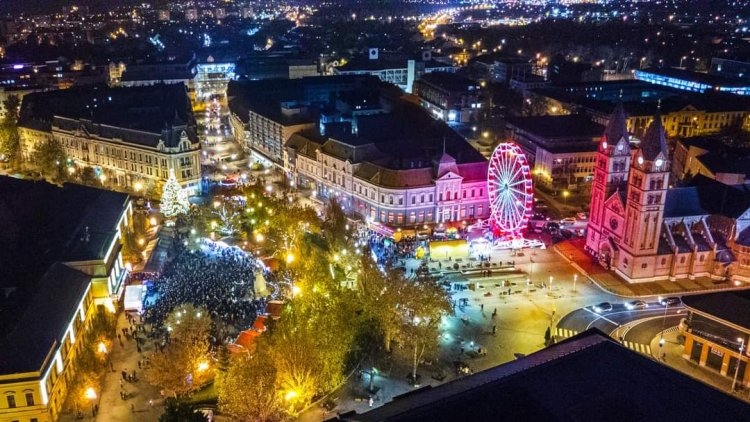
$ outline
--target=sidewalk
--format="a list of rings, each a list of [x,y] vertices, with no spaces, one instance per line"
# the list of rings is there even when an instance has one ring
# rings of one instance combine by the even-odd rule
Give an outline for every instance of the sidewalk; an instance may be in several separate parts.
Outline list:
[[[665,330],[663,336],[664,344],[661,348],[659,344],[661,336],[657,335],[652,341],[650,345],[653,357],[656,361],[661,361],[669,367],[695,379],[703,382],[719,390],[729,394],[733,379],[729,376],[723,376],[713,369],[701,366],[696,362],[689,360],[689,356],[684,354],[684,348],[677,329],[675,327]],[[734,396],[742,400],[750,402],[750,398],[746,392],[742,393],[735,393]],[[665,360],[660,359],[663,353]]]
[[[96,417],[92,417],[92,412],[90,407],[82,409],[85,421],[113,422],[127,422],[140,421],[145,422],[156,421],[163,412],[163,402],[157,388],[148,384],[143,375],[143,370],[138,368],[138,361],[143,359],[152,353],[153,341],[146,341],[141,347],[142,353],[137,352],[135,339],[128,340],[122,335],[122,347],[116,337],[108,356],[114,370],[108,370],[102,379],[102,391],[97,391],[97,403],[99,407],[99,411]],[[122,379],[121,370],[132,374],[134,370],[139,381],[131,382],[124,381],[124,389],[129,395],[128,400],[123,400],[120,395],[120,380]],[[117,332],[121,334],[121,330],[129,326],[124,311],[118,315]],[[76,420],[73,414],[62,414],[59,420],[63,422],[72,422]],[[153,399],[153,406],[148,402]]]
[[[553,249],[586,277],[592,281],[603,290],[618,296],[625,297],[663,296],[677,295],[693,293],[704,293],[714,291],[739,289],[726,282],[717,282],[707,277],[702,277],[694,279],[682,279],[674,281],[663,281],[636,283],[631,284],[621,279],[612,271],[608,271],[595,262],[589,254],[584,251],[584,239],[576,239],[561,242],[553,246]]]

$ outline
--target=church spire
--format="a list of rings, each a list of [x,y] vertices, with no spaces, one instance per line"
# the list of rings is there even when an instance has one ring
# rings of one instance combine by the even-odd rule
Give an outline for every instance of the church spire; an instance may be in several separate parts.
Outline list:
[[[660,111],[660,107],[659,106],[652,122],[649,126],[641,143],[641,148],[643,159],[651,161],[655,160],[660,153],[665,160],[668,156],[668,152],[666,142],[666,135],[662,123]]]
[[[629,142],[629,136],[627,128],[627,123],[624,109],[622,102],[618,102],[606,126],[604,133],[604,140],[611,145],[616,145],[620,140],[624,138],[626,142]]]

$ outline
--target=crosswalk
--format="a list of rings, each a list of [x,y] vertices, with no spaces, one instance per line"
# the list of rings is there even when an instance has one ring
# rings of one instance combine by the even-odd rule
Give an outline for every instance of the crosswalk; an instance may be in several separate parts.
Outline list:
[[[623,341],[622,345],[634,351],[650,356],[651,354],[651,350],[650,345],[643,344],[629,341]],[[574,330],[558,327],[557,326],[556,333],[556,337],[560,339],[573,337],[580,332]]]
[[[567,338],[572,337],[578,334],[579,332],[577,331],[559,327],[557,327],[556,334],[557,338]]]
[[[646,355],[651,356],[651,350],[650,345],[646,345],[644,344],[627,341],[623,341],[622,344],[626,347],[632,350]]]

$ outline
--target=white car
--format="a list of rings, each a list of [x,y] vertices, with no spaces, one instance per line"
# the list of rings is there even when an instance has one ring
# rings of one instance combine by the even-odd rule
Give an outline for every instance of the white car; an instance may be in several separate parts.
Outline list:
[[[570,217],[569,218],[565,218],[561,220],[560,219],[560,224],[563,225],[571,225],[576,223],[578,221],[574,218]]]

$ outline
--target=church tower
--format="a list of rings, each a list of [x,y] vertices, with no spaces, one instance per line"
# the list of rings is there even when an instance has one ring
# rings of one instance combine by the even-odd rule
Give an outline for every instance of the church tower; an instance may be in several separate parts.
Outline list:
[[[647,279],[653,277],[662,229],[666,193],[668,189],[670,166],[665,133],[659,111],[647,130],[640,148],[634,155],[628,182],[625,222],[620,256],[616,264],[618,272],[628,280]]]
[[[619,190],[625,192],[631,157],[630,139],[627,129],[626,118],[622,103],[618,103],[615,108],[609,120],[599,146],[595,162],[594,177],[591,194],[589,219],[586,244],[588,251],[596,255],[601,254],[600,247],[607,236],[608,224],[605,220],[605,203],[609,197]]]

